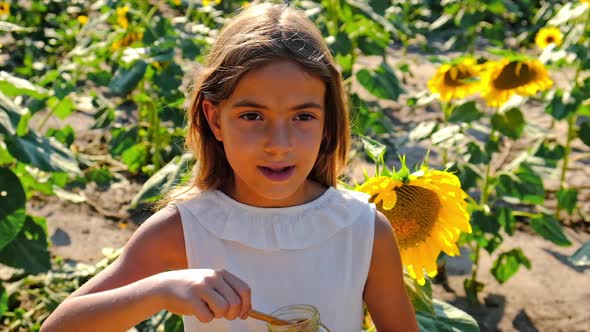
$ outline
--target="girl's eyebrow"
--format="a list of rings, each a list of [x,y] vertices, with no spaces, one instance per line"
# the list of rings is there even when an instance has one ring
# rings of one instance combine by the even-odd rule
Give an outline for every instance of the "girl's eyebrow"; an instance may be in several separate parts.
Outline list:
[[[253,101],[247,100],[240,100],[233,104],[231,108],[245,107],[249,107],[263,109],[269,109],[268,107],[260,104]],[[312,102],[306,102],[304,103],[291,108],[291,110],[299,110],[304,109],[315,108],[320,110],[324,109],[318,103]]]

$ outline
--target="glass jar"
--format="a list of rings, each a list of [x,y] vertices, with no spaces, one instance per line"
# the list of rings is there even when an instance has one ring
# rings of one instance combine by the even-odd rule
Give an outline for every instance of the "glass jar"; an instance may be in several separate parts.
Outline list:
[[[298,305],[291,305],[280,308],[271,313],[271,315],[279,319],[294,323],[289,325],[274,325],[267,322],[268,332],[331,332],[320,321],[320,314],[317,308],[311,305],[300,304]]]

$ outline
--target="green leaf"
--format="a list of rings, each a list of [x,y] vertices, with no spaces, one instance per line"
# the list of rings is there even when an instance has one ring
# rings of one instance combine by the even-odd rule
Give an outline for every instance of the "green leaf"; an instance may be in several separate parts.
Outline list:
[[[119,96],[125,96],[131,92],[143,78],[147,68],[147,63],[142,60],[137,60],[130,69],[120,68],[117,71],[110,82],[109,87],[113,93]]]
[[[45,218],[27,216],[23,227],[17,237],[0,251],[0,263],[16,268],[24,269],[26,274],[30,274],[46,272],[50,269],[50,255],[48,250],[47,233]]]
[[[504,112],[498,112],[493,115],[491,119],[493,129],[497,130],[504,135],[515,140],[521,136],[523,129],[525,125],[525,121],[521,111],[517,108],[512,108]]]
[[[359,135],[363,144],[365,151],[368,155],[376,164],[383,160],[384,155],[387,147],[383,144],[377,141],[365,136]]]
[[[475,142],[471,142],[467,143],[467,154],[469,158],[468,161],[473,164],[484,164],[489,162],[491,157],[490,156],[485,150],[485,147],[481,147],[479,143]]]
[[[494,276],[499,283],[502,284],[512,277],[518,270],[521,264],[530,270],[531,269],[531,265],[530,261],[524,254],[521,249],[517,248],[500,254],[498,258],[494,262],[492,267],[490,271]]]
[[[7,245],[14,240],[21,230],[23,226],[26,219],[25,207],[14,211],[10,214],[3,214],[0,218],[0,251]]]
[[[434,315],[435,312],[432,300],[432,291],[430,281],[426,280],[425,286],[420,286],[415,279],[411,277],[404,273],[404,281],[407,292],[411,300],[413,305],[416,312],[422,312]]]
[[[36,167],[44,171],[53,172],[61,172],[80,173],[78,165],[75,159],[72,155],[70,151],[59,142],[53,138],[48,138],[40,136],[33,131],[29,131],[26,136],[18,137],[14,137],[6,141],[8,150],[16,159],[22,162]]]
[[[13,240],[21,230],[25,221],[25,214],[26,194],[18,177],[9,168],[0,168],[0,250]]]
[[[193,159],[192,154],[187,153],[180,156],[176,156],[165,166],[148,179],[142,187],[140,191],[133,199],[131,203],[131,208],[135,208],[140,203],[152,202],[158,199],[162,195],[171,190],[173,186],[178,184],[179,180],[187,170],[188,163]]]
[[[148,148],[145,144],[139,143],[124,151],[121,155],[121,159],[128,167],[130,172],[135,173],[139,169],[146,164],[148,156]]]
[[[580,138],[585,145],[590,146],[590,124],[589,122],[585,122],[581,124],[579,129],[577,133],[579,138]]]
[[[139,132],[137,127],[133,127],[131,128],[117,128],[112,130],[112,137],[109,143],[109,149],[111,154],[115,156],[121,155],[124,151],[130,148],[136,144],[138,137]]]
[[[551,101],[545,109],[547,113],[557,120],[560,120],[565,118],[576,111],[578,104],[567,94],[565,94],[559,89],[555,91],[555,93]]]
[[[513,236],[516,225],[516,220],[512,213],[512,209],[507,207],[501,207],[496,210],[495,213],[497,216],[499,223],[503,226],[504,230],[507,234]]]
[[[523,163],[514,174],[501,174],[498,178],[498,183],[497,190],[500,195],[503,195],[516,198],[525,203],[536,204],[543,204],[544,202],[545,193],[542,179],[528,165]]]
[[[495,234],[499,232],[501,226],[496,216],[492,215],[487,215],[484,211],[476,210],[472,212],[471,219],[472,225],[477,227],[483,231],[483,232],[491,234]]]
[[[102,166],[101,168],[97,169],[93,169],[88,172],[86,176],[88,180],[92,181],[99,185],[107,185],[111,183],[114,179],[114,177],[107,166]]]
[[[572,256],[568,257],[568,261],[570,261],[573,265],[578,266],[586,266],[584,267],[590,266],[590,241],[588,241],[582,245]]]
[[[399,82],[392,68],[383,60],[381,64],[376,70],[362,69],[356,73],[356,77],[360,84],[372,94],[377,97],[380,98],[392,100],[397,100],[398,98],[404,91]]]
[[[480,112],[475,101],[471,101],[463,104],[459,106],[452,111],[451,115],[448,120],[449,122],[456,123],[468,123],[479,120],[483,117],[484,113]]]
[[[17,77],[11,74],[4,71],[0,71],[0,91],[6,95],[13,97],[21,95],[26,95],[30,96],[34,98],[41,99],[45,98],[49,96],[49,94],[47,90],[41,87],[36,86],[27,80]]]
[[[55,97],[48,100],[48,106],[53,109],[53,114],[55,114],[58,118],[62,119],[62,120],[66,118],[75,110],[75,106],[72,99],[70,95],[67,95],[61,100]]]
[[[8,309],[8,295],[6,290],[0,283],[0,316],[4,316],[3,315]]]
[[[561,207],[566,209],[569,215],[572,215],[577,203],[577,199],[578,193],[576,189],[560,189],[557,193],[558,205]]]
[[[68,124],[69,125],[67,125],[60,129],[56,129],[52,128],[48,129],[46,136],[51,137],[57,138],[56,139],[67,147],[69,148],[73,144],[75,137],[74,129]]]
[[[0,218],[3,218],[20,209],[25,208],[26,200],[26,194],[18,177],[13,171],[7,168],[0,168]]]
[[[535,156],[544,159],[546,164],[551,167],[555,167],[558,161],[562,159],[565,155],[565,149],[561,144],[550,142],[544,141],[539,146],[534,155]]]
[[[436,299],[432,300],[434,304],[435,315],[417,311],[416,316],[419,326],[421,332],[431,332],[435,331],[448,332],[479,332],[480,330],[478,325],[475,319],[465,312],[445,302]]]
[[[11,164],[14,160],[14,159],[10,154],[6,148],[6,146],[4,142],[2,141],[0,141],[0,166]]]
[[[563,231],[561,226],[557,219],[553,215],[543,214],[542,216],[531,219],[531,226],[533,230],[544,238],[560,246],[570,246],[571,242],[567,238]]]
[[[169,332],[183,332],[184,330],[183,320],[181,316],[176,315],[172,314],[170,317],[165,320],[164,325],[164,331]]]

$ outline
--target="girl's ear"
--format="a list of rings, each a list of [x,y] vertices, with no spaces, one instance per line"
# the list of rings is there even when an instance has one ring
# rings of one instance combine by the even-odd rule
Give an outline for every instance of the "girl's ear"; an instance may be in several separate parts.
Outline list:
[[[216,106],[210,101],[206,99],[203,99],[202,104],[202,109],[207,120],[209,126],[218,141],[223,141],[222,134],[220,123],[220,109]]]

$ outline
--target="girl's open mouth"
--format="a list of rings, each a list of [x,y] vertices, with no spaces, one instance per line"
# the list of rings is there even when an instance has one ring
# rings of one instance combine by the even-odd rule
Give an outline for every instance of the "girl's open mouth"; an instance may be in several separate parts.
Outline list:
[[[257,166],[263,175],[272,181],[280,182],[285,181],[290,178],[294,171],[295,166],[291,166],[274,168],[261,166]]]

